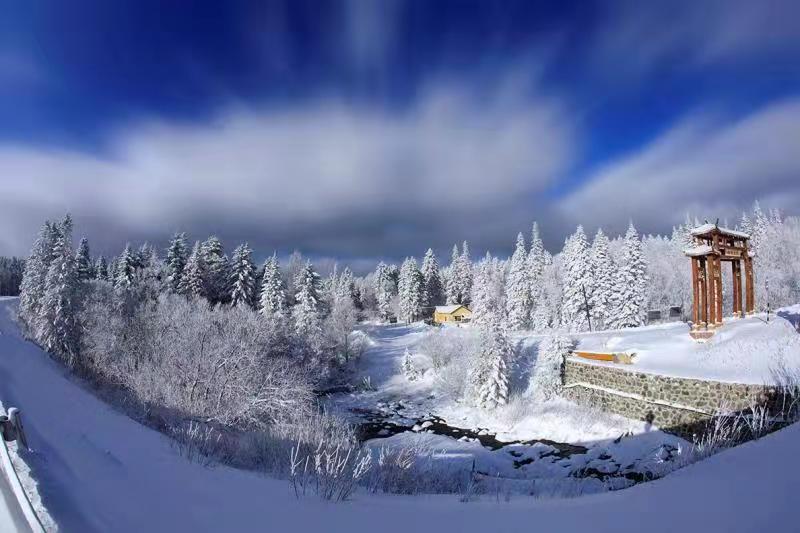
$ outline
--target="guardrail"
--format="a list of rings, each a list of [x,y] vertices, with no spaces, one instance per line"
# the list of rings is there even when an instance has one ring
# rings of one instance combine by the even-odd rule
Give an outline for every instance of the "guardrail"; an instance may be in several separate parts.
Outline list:
[[[24,489],[11,460],[10,454],[6,442],[16,441],[22,446],[28,449],[20,412],[18,408],[9,408],[8,415],[0,414],[0,431],[2,435],[0,449],[0,463],[17,502],[30,529],[34,533],[45,533],[45,530],[30,501]]]

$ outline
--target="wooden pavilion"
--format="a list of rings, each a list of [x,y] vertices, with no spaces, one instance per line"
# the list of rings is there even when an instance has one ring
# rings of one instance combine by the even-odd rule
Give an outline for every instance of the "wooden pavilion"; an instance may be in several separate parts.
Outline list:
[[[692,259],[693,305],[692,328],[690,335],[696,339],[706,339],[712,336],[715,328],[722,325],[723,304],[722,297],[722,262],[731,262],[733,278],[733,316],[742,317],[744,313],[751,314],[754,310],[753,253],[748,249],[749,234],[720,227],[716,224],[705,224],[690,230],[695,246],[683,252]],[[743,292],[742,273],[742,262],[744,267],[745,283]]]

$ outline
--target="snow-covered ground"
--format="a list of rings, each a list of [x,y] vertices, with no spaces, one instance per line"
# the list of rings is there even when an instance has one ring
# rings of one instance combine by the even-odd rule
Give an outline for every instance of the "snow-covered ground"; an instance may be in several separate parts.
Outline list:
[[[688,334],[689,327],[681,322],[626,330],[610,331],[579,335],[578,349],[589,351],[636,352],[637,356],[633,365],[613,365],[619,369],[681,377],[754,384],[770,384],[774,382],[774,370],[782,366],[800,372],[800,336],[797,329],[800,322],[800,305],[781,309],[768,320],[766,314],[759,314],[741,319],[727,318],[709,341],[702,343],[693,340]],[[595,362],[602,365],[610,363]]]
[[[800,487],[796,454],[800,446],[800,426],[796,425],[680,470],[660,480],[622,491],[566,500],[542,500],[515,495],[508,503],[488,498],[461,504],[456,496],[406,496],[357,494],[352,501],[340,504],[325,503],[310,497],[296,501],[285,482],[223,467],[209,468],[188,462],[174,451],[167,438],[118,413],[75,383],[61,368],[39,349],[21,338],[8,313],[12,305],[0,301],[0,400],[23,408],[33,453],[24,455],[44,502],[64,532],[211,531],[267,530],[293,532],[348,531],[355,533],[379,530],[388,533],[456,531],[466,533],[545,531],[622,533],[646,530],[653,533],[672,532],[679,528],[707,532],[749,532],[768,529],[791,532],[800,521],[800,509],[791,502]]]
[[[409,447],[435,451],[436,461],[466,470],[473,468],[486,476],[508,480],[579,480],[583,493],[607,490],[607,486],[586,475],[587,470],[611,475],[618,486],[633,483],[629,477],[663,468],[672,469],[664,460],[679,462],[692,446],[680,438],[662,432],[648,424],[577,405],[559,398],[540,403],[521,393],[525,384],[519,384],[510,404],[491,411],[482,410],[460,401],[451,394],[433,369],[430,354],[425,354],[424,338],[428,335],[470,335],[467,329],[446,328],[441,330],[418,323],[413,325],[367,326],[362,330],[370,339],[370,345],[358,362],[352,381],[357,384],[369,383],[372,389],[330,395],[328,405],[354,422],[368,428],[366,436],[372,446]],[[524,376],[535,356],[538,339],[522,339],[523,353],[513,373]],[[411,381],[403,372],[402,365],[406,352],[410,354],[418,376]]]

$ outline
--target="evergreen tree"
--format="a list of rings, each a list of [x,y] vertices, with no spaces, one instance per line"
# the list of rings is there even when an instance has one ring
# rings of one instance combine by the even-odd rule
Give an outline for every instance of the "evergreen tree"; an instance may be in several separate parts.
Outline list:
[[[57,225],[45,222],[40,231],[25,265],[25,269],[20,287],[19,315],[31,334],[35,335],[45,290],[45,283],[49,270],[50,264],[53,260],[56,242],[60,236]]]
[[[392,281],[389,269],[385,263],[380,262],[376,270],[375,279],[375,286],[374,288],[376,296],[378,310],[381,320],[386,321],[391,314],[391,303],[394,292],[393,288],[394,282]]]
[[[228,258],[224,253],[223,246],[219,238],[215,236],[211,236],[201,245],[200,250],[205,277],[204,281],[205,285],[205,294],[209,301],[213,304],[224,302],[228,300],[230,293],[230,267]]]
[[[166,262],[166,279],[169,290],[173,292],[178,293],[184,271],[188,257],[188,247],[185,233],[176,233],[170,241],[167,251]]]
[[[470,302],[470,295],[472,287],[472,265],[469,253],[468,243],[464,241],[461,253],[459,253],[458,247],[454,245],[447,283],[447,300],[449,304],[459,304],[468,305]]]
[[[448,305],[458,304],[461,297],[460,293],[461,289],[459,275],[459,269],[458,265],[460,260],[460,253],[457,245],[454,245],[451,255],[451,261],[448,270],[448,274],[445,288],[446,290],[446,301]]]
[[[472,286],[472,262],[467,241],[465,240],[462,245],[462,252],[459,263],[460,269],[460,274],[462,289],[461,288],[462,298],[461,304],[469,305]]]
[[[498,279],[501,279],[501,273],[497,263],[487,251],[486,256],[475,266],[471,298],[472,322],[479,326],[484,326],[487,320],[496,314],[502,306],[500,299],[500,295],[497,289]]]
[[[96,279],[104,281],[109,281],[109,267],[105,257],[101,255],[98,258],[95,263],[94,270]]]
[[[481,351],[478,362],[471,375],[472,388],[474,396],[473,401],[479,407],[490,409],[507,403],[509,394],[509,366],[513,353],[513,349],[502,326],[502,321],[499,313],[495,312],[490,314],[481,330]]]
[[[591,247],[591,272],[593,283],[593,289],[590,299],[591,314],[595,330],[603,329],[609,317],[615,285],[615,268],[609,251],[609,241],[601,229],[598,229]]]
[[[88,240],[84,237],[80,241],[75,260],[76,264],[76,273],[79,281],[87,281],[94,278],[95,276],[94,270],[92,264],[88,242]]]
[[[270,317],[284,316],[287,306],[285,288],[276,254],[274,254],[265,264],[260,300],[260,312],[263,316]]]
[[[426,253],[423,261],[421,270],[424,279],[423,302],[423,307],[430,308],[443,304],[445,299],[443,283],[439,268],[438,262],[433,250],[429,248]]]
[[[310,261],[307,261],[305,266],[298,274],[295,284],[297,291],[295,296],[296,304],[293,310],[296,332],[301,335],[312,340],[319,335],[321,331],[320,322],[320,287],[319,276],[314,270]]]
[[[285,285],[287,289],[287,303],[290,307],[295,305],[295,294],[298,292],[295,286],[295,282],[298,278],[298,275],[304,270],[306,261],[298,250],[294,250],[288,260],[286,275]]]
[[[550,399],[560,392],[562,384],[562,375],[564,359],[573,347],[574,343],[567,335],[559,331],[552,331],[539,344],[537,356],[528,389],[529,393],[538,401],[545,401]]]
[[[519,233],[517,237],[516,248],[510,260],[505,284],[507,317],[509,328],[513,330],[522,330],[528,327],[532,309],[530,271],[527,252],[523,235]]]
[[[235,249],[233,256],[232,263],[231,284],[232,288],[230,301],[233,306],[240,305],[245,305],[249,307],[253,307],[255,300],[255,266],[252,260],[252,251],[246,242]]]
[[[134,286],[136,269],[139,262],[139,257],[133,251],[128,242],[121,256],[117,259],[115,277],[115,287],[122,289],[128,289]]]
[[[188,259],[179,284],[178,291],[181,294],[192,297],[206,297],[206,278],[205,267],[200,243],[196,240],[191,254]]]
[[[531,310],[533,314],[537,305],[541,290],[542,280],[545,264],[545,252],[539,232],[538,224],[534,222],[532,227],[531,238],[531,244],[528,256],[528,266],[529,274]]]
[[[643,257],[641,242],[631,221],[624,238],[621,262],[618,268],[616,287],[612,300],[612,311],[609,320],[610,327],[615,328],[637,327],[644,324],[646,297],[646,285],[647,281],[646,268]]]
[[[400,318],[408,323],[415,321],[421,316],[422,310],[424,283],[424,279],[422,274],[418,268],[416,260],[412,257],[405,260],[401,268],[398,291],[401,317]]]
[[[71,367],[73,365],[78,354],[80,328],[78,324],[79,298],[78,286],[79,282],[76,266],[75,255],[72,246],[72,221],[68,214],[59,228],[59,234],[53,250],[53,259],[50,264],[45,282],[45,289],[39,318],[37,339],[45,349],[64,358]]]
[[[405,350],[403,359],[401,365],[401,369],[404,375],[408,381],[415,381],[419,377],[419,373],[416,369],[413,363],[412,357],[410,352],[407,347]]]
[[[566,327],[578,330],[588,327],[586,319],[586,300],[591,297],[593,290],[589,249],[588,242],[582,226],[579,225],[576,231],[566,242],[562,253],[564,274],[561,319],[562,324]]]

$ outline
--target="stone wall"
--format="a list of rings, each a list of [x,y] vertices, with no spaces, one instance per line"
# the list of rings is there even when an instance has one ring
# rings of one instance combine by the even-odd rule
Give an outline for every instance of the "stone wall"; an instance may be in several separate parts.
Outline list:
[[[744,410],[755,403],[769,405],[774,408],[779,396],[774,389],[760,385],[752,385],[670,377],[632,371],[616,365],[586,362],[570,357],[565,360],[562,395],[570,400],[631,418],[648,421],[667,431],[691,438],[720,407],[732,411]]]

